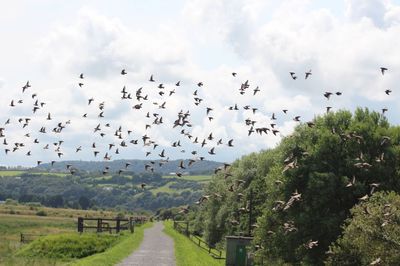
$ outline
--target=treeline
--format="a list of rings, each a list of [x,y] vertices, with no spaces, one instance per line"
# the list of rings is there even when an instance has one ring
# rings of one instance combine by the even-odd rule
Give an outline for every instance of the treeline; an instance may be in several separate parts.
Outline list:
[[[17,200],[22,203],[31,202],[40,202],[42,205],[52,207],[63,207],[89,209],[90,208],[107,208],[133,210],[148,210],[152,211],[162,208],[168,208],[194,202],[201,194],[202,186],[197,182],[181,180],[172,178],[162,178],[161,174],[157,173],[152,174],[148,173],[136,174],[128,172],[123,175],[114,175],[110,177],[101,176],[79,172],[73,175],[56,175],[31,173],[27,172],[18,177],[9,176],[0,178],[0,200],[11,199]],[[160,192],[155,195],[149,190],[160,187],[171,181],[176,182],[175,186],[186,191],[169,194]],[[142,186],[143,182],[146,186],[143,190]]]
[[[110,173],[115,173],[122,169],[126,169],[131,172],[138,173],[146,173],[145,166],[147,164],[153,165],[154,171],[161,174],[166,175],[177,172],[178,171],[181,160],[171,160],[167,162],[159,160],[115,160],[113,161],[63,161],[57,162],[53,165],[46,163],[34,168],[39,171],[67,172],[67,165],[72,165],[74,169],[76,169],[84,173],[101,173],[105,167],[108,167]],[[214,169],[224,164],[223,163],[208,160],[198,160],[190,165],[186,170],[187,174],[194,175],[208,175],[213,173]],[[184,160],[184,165],[188,165],[190,160]],[[127,163],[129,167],[125,168]]]
[[[257,265],[368,265],[372,263],[382,265],[400,265],[400,161],[400,128],[391,126],[383,115],[363,109],[357,109],[354,114],[347,111],[340,111],[315,118],[311,123],[303,123],[297,126],[293,134],[283,139],[276,148],[248,155],[234,162],[227,171],[218,173],[207,186],[200,204],[191,206],[186,217],[190,222],[190,227],[193,232],[203,236],[211,245],[224,245],[226,235],[247,235],[249,231],[254,235],[253,248]],[[253,219],[249,220],[250,208]]]

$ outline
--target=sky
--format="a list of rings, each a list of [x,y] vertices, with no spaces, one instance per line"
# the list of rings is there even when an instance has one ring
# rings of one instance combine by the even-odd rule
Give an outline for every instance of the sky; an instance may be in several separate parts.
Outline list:
[[[0,165],[35,165],[38,160],[45,162],[53,160],[102,160],[102,156],[93,158],[92,142],[96,142],[101,155],[107,152],[115,159],[144,159],[145,152],[152,151],[147,159],[158,159],[163,148],[170,159],[193,158],[191,151],[212,160],[230,162],[249,153],[275,147],[283,136],[290,135],[297,124],[292,118],[299,115],[304,123],[323,113],[327,105],[332,106],[332,110],[366,107],[379,111],[384,107],[388,107],[387,117],[392,124],[399,124],[400,94],[398,87],[400,76],[400,0],[349,0],[339,1],[283,0],[257,0],[119,1],[0,1],[0,107],[0,127],[4,127],[8,145],[2,145],[2,149],[12,148],[16,142],[26,144],[16,151],[6,154],[0,150]],[[202,148],[180,133],[180,128],[171,128],[180,110],[190,110],[192,127],[184,129],[201,140],[212,132],[215,138]],[[137,100],[121,100],[121,89],[125,86],[132,96],[140,86],[150,98],[141,110],[132,110]],[[257,121],[256,127],[264,127],[275,121],[279,134],[255,135],[248,136],[248,127],[243,123],[246,118]],[[120,154],[115,154],[115,148],[108,150],[108,144],[120,144],[112,132],[121,125],[126,140],[139,139],[139,144],[119,148]],[[147,112],[161,114],[164,124],[144,128],[153,121],[144,117]],[[61,135],[50,132],[56,123],[71,121]],[[142,145],[141,137],[146,134],[160,146],[154,148]],[[33,114],[32,109],[34,92],[45,106]],[[56,156],[53,143],[63,139],[61,159]],[[328,101],[322,94],[327,91],[342,91],[342,96],[333,96]],[[250,87],[244,96],[239,93],[239,88],[248,79]],[[106,135],[101,137],[92,132],[99,122]],[[198,106],[194,105],[193,93],[196,89],[203,102]],[[32,122],[24,129],[17,119],[30,117]],[[167,95],[159,97],[158,83],[165,84]],[[98,105],[105,102],[104,118],[98,118]],[[10,108],[10,100],[23,100],[23,104]],[[211,123],[206,115],[206,107],[213,107]],[[22,87],[28,79],[32,86],[23,94]],[[170,144],[180,139],[183,147],[173,148]],[[242,108],[247,105],[257,109],[256,114]],[[312,70],[310,79],[304,80],[304,73]],[[385,75],[380,74],[380,67],[389,68]],[[49,132],[44,134],[38,132],[43,125]],[[96,100],[89,107],[87,101],[91,96]],[[288,72],[295,72],[298,78],[294,81]],[[158,105],[165,101],[167,109],[160,109]],[[228,110],[236,103],[240,111]],[[258,86],[260,90],[254,97],[252,90]],[[225,145],[233,138],[234,148]],[[148,82],[150,75],[154,75],[155,83]],[[173,89],[177,92],[169,98],[168,92]],[[216,155],[207,153],[214,146]],[[121,69],[126,69],[127,75],[120,75]],[[205,84],[200,89],[196,84],[200,81]],[[386,89],[393,90],[389,96],[384,93]],[[50,111],[53,120],[45,120]],[[42,149],[46,144],[50,144],[50,150]],[[278,118],[271,122],[273,112]],[[80,73],[84,73],[84,80],[79,79]],[[173,85],[180,80],[182,86]],[[9,117],[11,123],[3,125]],[[32,143],[36,137],[40,144]],[[126,130],[133,130],[128,137]],[[223,145],[216,145],[221,138]],[[281,109],[289,109],[285,115]],[[82,151],[75,152],[81,145]],[[81,117],[88,112],[88,118]],[[77,85],[83,81],[82,88]]]

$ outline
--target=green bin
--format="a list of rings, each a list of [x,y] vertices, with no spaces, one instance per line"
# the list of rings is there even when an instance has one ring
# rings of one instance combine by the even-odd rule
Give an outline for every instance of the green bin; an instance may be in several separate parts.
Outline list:
[[[226,239],[226,266],[252,266],[252,261],[248,259],[247,247],[252,243],[250,242],[254,239],[252,237],[232,236],[227,236]]]

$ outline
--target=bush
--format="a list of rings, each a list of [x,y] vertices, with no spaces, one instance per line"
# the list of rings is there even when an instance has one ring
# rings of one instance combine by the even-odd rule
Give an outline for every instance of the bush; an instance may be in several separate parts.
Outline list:
[[[102,252],[114,244],[119,237],[112,235],[91,234],[89,233],[84,234],[70,233],[68,234],[62,234],[45,236],[35,240],[17,252],[17,256],[30,257],[40,257],[64,259],[73,258],[82,258],[97,253]]]
[[[116,217],[118,219],[124,219],[125,218],[125,214],[123,212],[119,212]]]
[[[26,203],[25,204],[25,205],[30,207],[31,208],[43,207],[41,206],[43,205],[39,202],[28,202]]]
[[[8,205],[18,205],[18,201],[11,199],[6,199],[5,204]]]
[[[380,192],[373,195],[368,202],[361,203],[351,209],[353,219],[348,219],[344,231],[343,236],[339,239],[329,248],[333,253],[327,261],[327,265],[368,265],[374,261],[380,260],[379,265],[400,265],[400,195],[393,192],[388,193]]]
[[[47,216],[47,213],[43,210],[38,210],[40,211],[36,212],[36,215],[39,216]]]

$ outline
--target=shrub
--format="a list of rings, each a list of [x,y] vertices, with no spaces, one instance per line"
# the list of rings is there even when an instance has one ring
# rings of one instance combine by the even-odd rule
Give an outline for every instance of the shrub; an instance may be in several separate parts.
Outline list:
[[[38,207],[42,207],[42,204],[39,202],[28,202],[26,203],[25,204],[25,205],[30,207],[30,209],[32,208],[36,209]]]
[[[18,201],[11,199],[7,198],[9,199],[6,199],[5,204],[8,205],[17,205],[18,203]]]
[[[40,211],[36,212],[36,215],[39,216],[47,216],[47,213],[43,210],[38,210]]]
[[[125,218],[125,214],[123,212],[119,212],[116,217],[118,219],[124,219]]]

